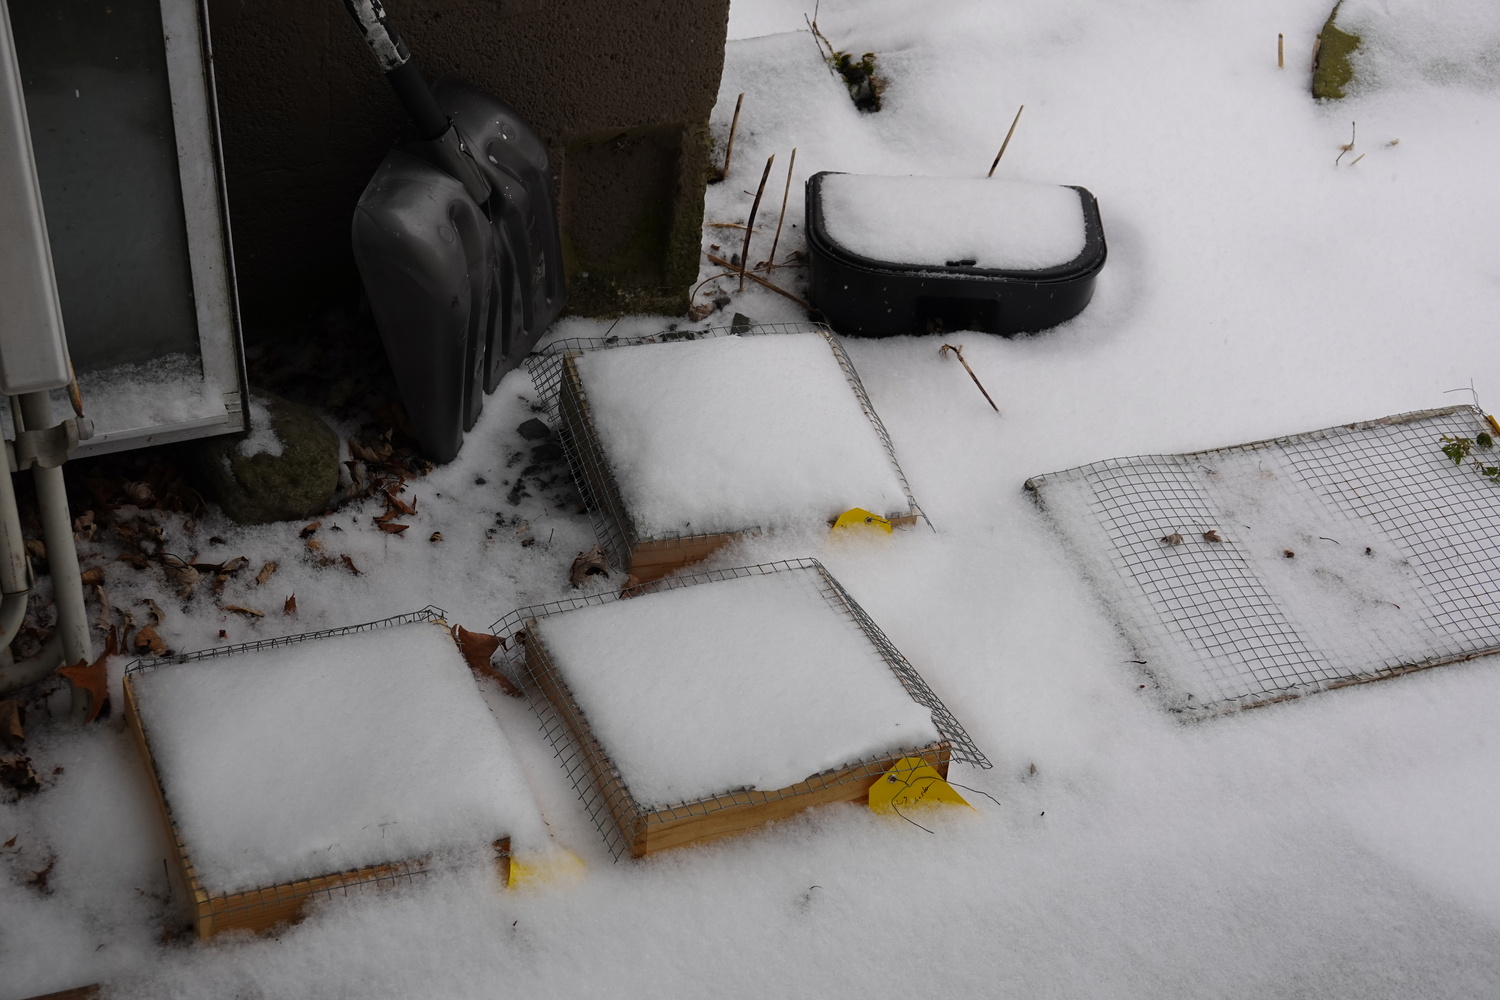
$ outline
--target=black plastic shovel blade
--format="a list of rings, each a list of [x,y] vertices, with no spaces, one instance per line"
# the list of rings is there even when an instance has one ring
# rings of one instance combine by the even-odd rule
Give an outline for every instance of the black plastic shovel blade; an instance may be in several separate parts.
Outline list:
[[[353,249],[367,296],[415,434],[426,457],[441,464],[454,458],[461,446],[464,432],[473,427],[483,404],[487,344],[499,338],[505,294],[500,279],[506,269],[506,251],[489,219],[458,180],[427,161],[397,149],[387,155],[357,204],[352,229]]]
[[[510,268],[498,278],[505,290],[505,321],[500,324],[497,341],[487,344],[485,391],[493,391],[502,376],[518,365],[566,305],[560,240],[551,190],[549,161],[543,141],[513,108],[494,96],[455,78],[442,78],[432,86],[434,97],[468,144],[473,160],[492,187],[490,211]]]

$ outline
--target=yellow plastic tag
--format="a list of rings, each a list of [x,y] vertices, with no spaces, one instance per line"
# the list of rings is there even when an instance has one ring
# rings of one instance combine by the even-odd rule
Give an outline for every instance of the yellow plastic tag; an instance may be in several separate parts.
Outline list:
[[[973,809],[960,794],[929,764],[920,757],[904,757],[879,778],[870,790],[868,803],[871,811],[888,815],[913,808],[943,805],[958,805]]]
[[[845,512],[836,519],[833,525],[833,530],[871,530],[882,531],[888,534],[892,532],[892,526],[889,520],[879,515],[865,509],[856,507]]]
[[[522,888],[577,881],[582,877],[585,867],[581,859],[570,851],[560,848],[545,853],[529,854],[511,858],[507,888]]]
[[[1485,418],[1491,429],[1493,429],[1496,435],[1500,437],[1500,422],[1497,422],[1496,417],[1492,415],[1486,414]]]

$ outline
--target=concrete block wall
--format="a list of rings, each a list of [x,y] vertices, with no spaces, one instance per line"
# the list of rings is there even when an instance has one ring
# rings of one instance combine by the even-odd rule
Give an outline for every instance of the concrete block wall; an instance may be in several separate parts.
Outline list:
[[[549,144],[567,265],[571,311],[593,316],[623,311],[683,312],[697,271],[703,192],[708,166],[708,116],[717,95],[727,28],[728,0],[389,0],[387,7],[427,79],[453,74],[515,106]],[[249,337],[280,326],[301,324],[358,292],[349,243],[349,223],[359,194],[390,146],[407,137],[405,118],[339,0],[208,0],[240,293]]]

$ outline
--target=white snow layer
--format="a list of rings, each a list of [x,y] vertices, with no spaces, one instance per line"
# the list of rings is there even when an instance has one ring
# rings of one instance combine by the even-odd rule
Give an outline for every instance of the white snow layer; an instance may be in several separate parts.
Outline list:
[[[252,394],[249,398],[247,407],[250,432],[237,446],[237,452],[244,457],[252,457],[258,454],[267,454],[273,456],[281,456],[284,446],[273,425],[269,408],[262,399]]]
[[[297,643],[228,657],[165,666],[135,676],[133,687],[167,800],[197,873],[208,892],[228,892],[476,846],[509,836],[514,850],[546,843],[540,813],[506,738],[480,696],[473,677],[444,627],[423,622]]]
[[[78,380],[86,413],[94,421],[96,435],[139,428],[153,428],[172,423],[223,415],[225,411],[221,388],[205,379],[200,358],[177,353],[140,364],[128,363],[102,370],[78,373]]]
[[[1336,23],[1340,29],[1359,36],[1361,43],[1351,59],[1355,72],[1354,87],[1358,90],[1371,90],[1421,81],[1439,85],[1457,85],[1488,89],[1500,87],[1500,21],[1493,6],[1470,0],[1345,0],[1339,7]]]
[[[815,569],[801,569],[695,585],[566,612],[539,620],[536,629],[584,715],[636,800],[646,806],[663,806],[747,788],[768,791],[790,786],[820,772],[893,751],[924,747],[940,738],[927,709],[913,701],[859,625],[827,602]]]
[[[604,451],[640,537],[718,532],[830,519],[855,506],[884,514],[907,511],[909,505],[896,469],[823,334],[808,333],[718,337],[704,340],[629,346],[585,352],[576,363]]]
[[[1466,400],[1444,392],[1473,381],[1488,408],[1500,405],[1496,220],[1500,215],[1500,93],[1407,78],[1340,102],[1313,101],[1306,67],[1332,0],[1238,3],[946,0],[732,0],[730,33],[787,32],[730,44],[712,126],[719,164],[738,92],[746,92],[729,180],[708,187],[704,221],[744,223],[766,157],[777,154],[753,245],[768,251],[790,149],[799,149],[778,261],[803,248],[800,185],[817,170],[983,177],[1019,103],[1027,109],[995,178],[1087,185],[1103,204],[1111,252],[1087,311],[1050,333],[1013,339],[949,332],[1003,411],[997,417],[936,337],[846,341],[915,492],[937,526],[866,542],[772,532],[740,543],[717,566],[816,555],[893,639],[997,766],[954,770],[976,812],[915,827],[853,806],[817,809],[760,833],[616,865],[523,701],[491,696],[559,840],[587,863],[586,877],[565,891],[495,893],[491,882],[432,878],[371,899],[336,899],[277,935],[162,945],[164,841],[147,780],[117,716],[87,729],[31,711],[26,747],[46,787],[13,803],[0,791],[0,998],[19,998],[101,981],[122,999],[316,996],[493,998],[498,989],[530,997],[892,997],[1469,999],[1500,994],[1499,670],[1493,657],[1186,726],[1165,714],[1108,614],[1021,486],[1026,477],[1120,455],[1186,452]],[[107,531],[80,542],[85,566],[102,564],[115,608],[157,600],[165,639],[184,650],[368,620],[436,602],[470,629],[508,609],[570,597],[569,562],[595,542],[590,521],[542,493],[507,502],[531,445],[515,431],[539,402],[519,371],[489,397],[459,459],[407,484],[421,511],[403,537],[376,530],[377,500],[322,518],[326,553],[351,555],[359,577],[304,553],[300,522],[238,527],[215,512],[158,515],[174,553],[281,563],[263,587],[245,572],[230,580],[221,600],[268,610],[295,590],[300,618],[226,616],[206,589],[179,601],[158,576],[113,561],[121,547]],[[816,6],[820,26],[843,52],[875,52],[888,83],[880,113],[858,113],[803,25]],[[725,278],[730,307],[764,323],[805,320],[798,304]],[[555,337],[640,336],[661,330],[670,317],[572,318],[558,323]],[[1472,0],[1462,8],[1488,31],[1500,23],[1500,3]],[[48,894],[27,883],[55,855]],[[1358,148],[1333,166],[1357,118]],[[702,242],[739,247],[711,226]],[[771,275],[799,292],[795,267]]]
[[[988,178],[901,177],[838,173],[825,176],[820,183],[822,220],[829,236],[844,249],[881,262],[940,267],[966,260],[980,268],[1036,270],[1068,264],[1084,250],[1086,234],[1080,194],[1068,187]]]

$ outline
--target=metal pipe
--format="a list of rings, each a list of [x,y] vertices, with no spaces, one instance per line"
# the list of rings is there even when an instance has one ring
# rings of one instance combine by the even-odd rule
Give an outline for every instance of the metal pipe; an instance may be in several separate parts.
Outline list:
[[[0,477],[0,649],[7,647],[15,638],[24,617],[30,585],[30,580],[17,508],[12,477],[7,467]]]
[[[81,577],[61,466],[46,468],[39,463],[32,468],[40,512],[57,616],[56,631],[61,636],[65,664],[90,663],[94,658],[84,602]],[[21,395],[21,410],[27,429],[44,429],[54,426],[50,396],[46,391]],[[87,694],[75,688],[73,694],[73,710],[76,717],[87,710]]]
[[[29,658],[0,666],[0,697],[42,680],[54,671],[63,661],[63,650],[62,639],[55,631],[44,643],[40,650]]]

